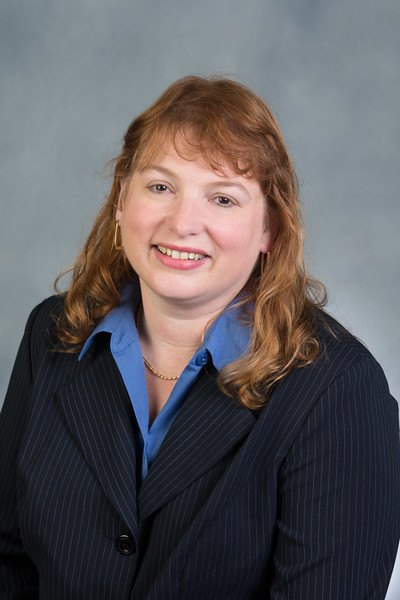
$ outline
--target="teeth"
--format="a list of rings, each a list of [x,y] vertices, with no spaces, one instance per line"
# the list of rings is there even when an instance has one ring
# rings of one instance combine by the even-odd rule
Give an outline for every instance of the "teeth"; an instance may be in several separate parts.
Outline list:
[[[160,252],[173,258],[173,259],[186,260],[199,260],[205,257],[205,255],[191,252],[177,252],[179,251],[169,249],[169,248],[158,245],[157,247]]]

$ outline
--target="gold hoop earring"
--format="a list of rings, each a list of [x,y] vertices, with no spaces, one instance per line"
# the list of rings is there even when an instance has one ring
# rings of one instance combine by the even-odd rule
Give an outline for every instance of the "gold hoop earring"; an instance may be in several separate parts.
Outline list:
[[[119,242],[119,237],[121,240],[120,225],[119,221],[116,221],[115,225],[114,236],[114,248],[119,251],[123,249],[123,245],[122,244],[120,240]]]

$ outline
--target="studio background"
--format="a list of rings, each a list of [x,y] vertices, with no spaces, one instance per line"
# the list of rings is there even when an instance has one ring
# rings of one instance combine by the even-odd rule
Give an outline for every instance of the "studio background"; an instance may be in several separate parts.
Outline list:
[[[330,299],[328,310],[360,337],[382,364],[394,396],[399,399],[400,294],[399,109],[400,3],[396,0],[245,0],[201,0],[197,4],[182,0],[67,0],[55,2],[48,0],[3,0],[0,9],[0,238],[1,242],[0,265],[0,406],[4,398],[11,368],[29,311],[39,301],[52,293],[53,278],[70,263],[86,236],[110,184],[106,163],[119,152],[120,140],[131,119],[157,97],[167,85],[182,75],[215,73],[233,77],[258,91],[269,102],[281,125],[298,172],[306,231],[306,252],[310,272],[327,285]],[[400,565],[396,567],[386,600],[400,598]]]

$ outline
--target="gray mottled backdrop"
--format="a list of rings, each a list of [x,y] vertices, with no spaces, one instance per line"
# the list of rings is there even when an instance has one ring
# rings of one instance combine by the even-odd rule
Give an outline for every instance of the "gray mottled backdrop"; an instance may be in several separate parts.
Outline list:
[[[324,281],[330,292],[330,310],[366,343],[384,367],[394,395],[400,397],[399,345],[400,305],[399,110],[400,3],[396,0],[201,0],[194,4],[185,0],[58,0],[2,0],[0,11],[0,180],[1,192],[0,399],[4,395],[14,357],[29,309],[51,291],[53,277],[70,262],[85,236],[109,184],[103,165],[117,152],[122,134],[132,117],[147,106],[169,83],[181,75],[217,73],[234,76],[262,94],[277,114],[298,169],[307,233],[307,252],[311,272]],[[396,569],[387,598],[393,600],[400,595],[400,566]]]

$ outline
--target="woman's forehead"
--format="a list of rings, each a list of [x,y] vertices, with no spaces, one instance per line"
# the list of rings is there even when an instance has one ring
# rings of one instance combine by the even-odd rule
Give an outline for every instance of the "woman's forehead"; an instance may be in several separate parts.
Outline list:
[[[167,135],[159,139],[148,142],[147,146],[139,156],[134,167],[134,171],[142,171],[152,166],[177,157],[186,161],[196,162],[210,169],[218,176],[244,176],[247,178],[254,178],[253,172],[248,161],[239,157],[234,158],[228,154],[223,153],[219,147],[212,144],[211,140],[204,140],[198,141],[195,137],[192,139],[187,135]]]

